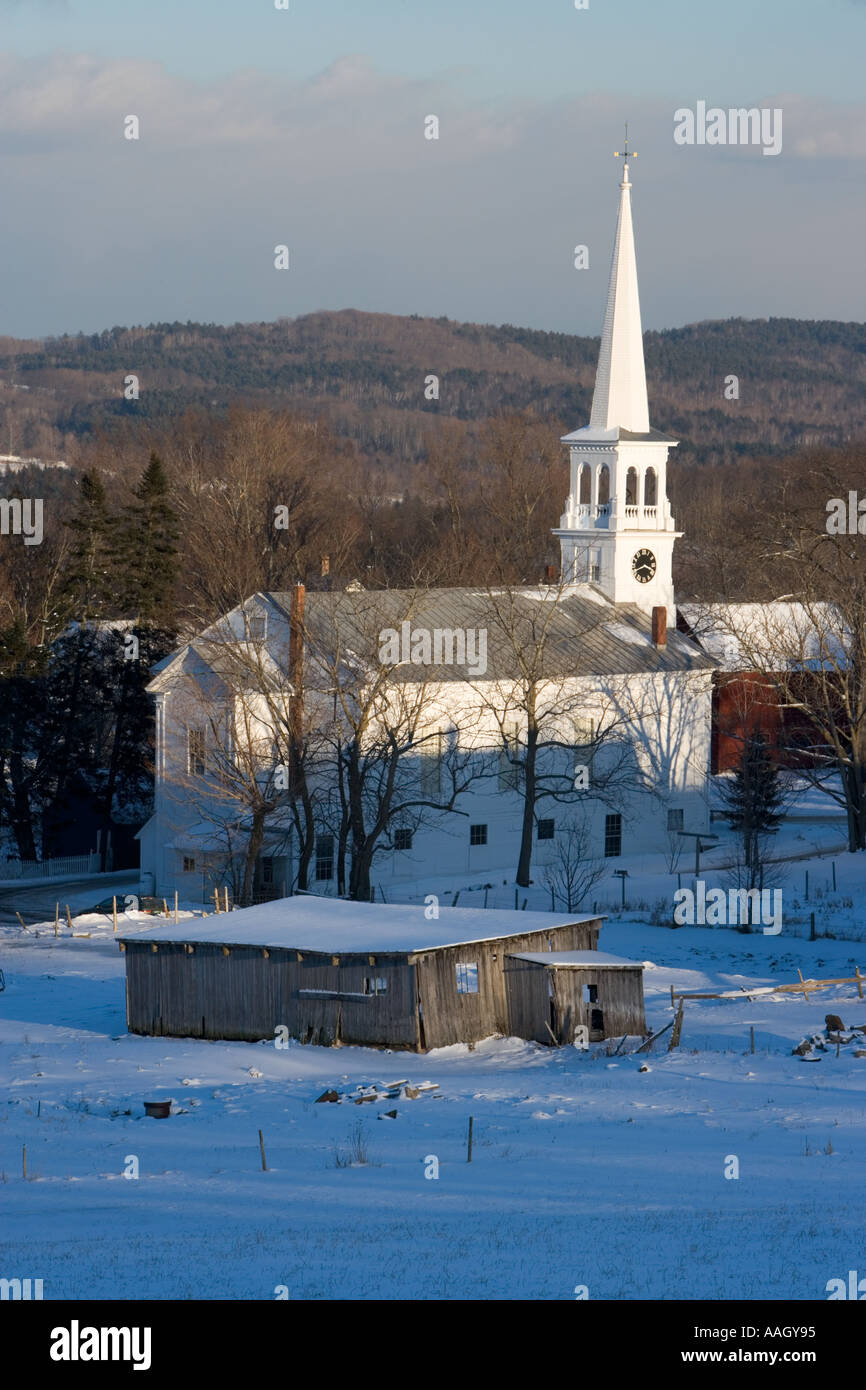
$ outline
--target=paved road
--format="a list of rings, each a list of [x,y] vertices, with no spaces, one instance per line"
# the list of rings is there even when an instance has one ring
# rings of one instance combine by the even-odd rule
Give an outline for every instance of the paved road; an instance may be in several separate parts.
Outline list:
[[[130,870],[112,874],[94,875],[90,879],[71,882],[57,880],[40,885],[3,887],[0,891],[0,925],[11,924],[17,925],[16,909],[27,924],[54,919],[55,905],[59,900],[62,918],[67,902],[73,915],[115,893],[121,898],[125,893],[136,892],[140,877],[140,870]]]

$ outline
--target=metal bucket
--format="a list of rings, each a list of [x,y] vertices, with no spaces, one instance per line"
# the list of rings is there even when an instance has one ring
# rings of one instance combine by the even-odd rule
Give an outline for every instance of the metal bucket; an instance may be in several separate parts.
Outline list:
[[[145,1115],[154,1118],[165,1118],[170,1117],[172,1100],[161,1101],[144,1103]]]

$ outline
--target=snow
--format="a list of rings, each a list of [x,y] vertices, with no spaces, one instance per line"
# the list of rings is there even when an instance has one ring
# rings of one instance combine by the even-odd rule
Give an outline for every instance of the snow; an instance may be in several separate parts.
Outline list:
[[[605,952],[595,951],[554,951],[546,953],[535,953],[529,952],[509,953],[510,957],[551,967],[596,968],[603,966],[610,968],[643,968],[643,962],[625,959]]]
[[[297,896],[186,923],[180,931],[173,925],[135,933],[119,933],[117,940],[160,940],[172,943],[211,943],[293,949],[327,953],[352,952],[408,952],[490,940],[598,920],[594,915],[573,914],[564,916],[536,911],[515,912],[477,908],[438,907],[438,920],[425,918],[426,907],[407,904],[367,904],[314,896]]]
[[[681,1047],[668,1053],[669,1032],[639,1057],[634,1038],[614,1057],[615,1043],[556,1049],[505,1037],[427,1054],[131,1036],[125,1032],[124,965],[107,919],[90,915],[74,923],[82,938],[0,928],[0,962],[8,983],[0,998],[0,1199],[3,1209],[1,1276],[44,1278],[46,1299],[272,1299],[283,1284],[293,1300],[573,1300],[576,1285],[586,1284],[590,1299],[825,1299],[827,1282],[862,1267],[862,1233],[866,1219],[866,1059],[830,1049],[811,1065],[790,1054],[802,1038],[822,1031],[825,1013],[838,1012],[847,1028],[866,1022],[866,1005],[853,985],[831,986],[809,999],[790,994],[686,1002]],[[853,941],[818,939],[770,937],[718,928],[653,927],[639,907],[607,922],[605,939],[618,958],[653,964],[644,974],[648,1027],[655,1032],[671,1020],[670,991],[731,991],[809,977],[846,976],[866,964],[866,867],[863,855],[839,859],[840,896],[827,921],[834,926],[844,894]],[[394,1084],[407,1078],[440,1086],[421,1099],[389,1101],[398,1118],[377,1120],[378,1105],[315,1104],[322,1091]],[[670,897],[668,878],[646,874],[638,891]],[[144,1100],[173,1100],[169,1119],[144,1118]],[[473,1161],[466,1163],[468,1117],[474,1121]],[[258,1130],[263,1134],[269,1171],[261,1171]],[[739,1161],[739,1179],[724,1178],[732,1155]],[[813,892],[821,860],[809,863]]]
[[[651,645],[649,637],[639,629],[632,625],[624,622],[612,622],[605,624],[605,630],[613,637],[620,641],[639,646],[646,647]]]

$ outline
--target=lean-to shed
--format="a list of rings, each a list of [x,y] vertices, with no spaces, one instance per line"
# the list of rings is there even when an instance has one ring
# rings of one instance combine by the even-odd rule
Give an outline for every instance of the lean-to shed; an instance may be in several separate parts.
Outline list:
[[[574,1042],[580,1028],[585,1028],[584,1038],[589,1042],[624,1034],[636,1036],[646,1033],[642,964],[595,950],[554,950],[546,952],[509,952],[507,971],[509,989],[521,1000],[523,1008],[543,1019],[552,1011],[551,1027],[560,1045]],[[531,1026],[528,1015],[522,1022],[527,1029]]]
[[[602,917],[442,907],[432,920],[423,906],[366,904],[309,896],[296,896],[225,914],[165,926],[118,938],[126,957],[128,1028],[134,1033],[253,1040],[273,1038],[279,1028],[300,1041],[427,1049],[499,1034],[551,1042],[552,1013],[546,972],[519,957],[574,952],[595,956]]]

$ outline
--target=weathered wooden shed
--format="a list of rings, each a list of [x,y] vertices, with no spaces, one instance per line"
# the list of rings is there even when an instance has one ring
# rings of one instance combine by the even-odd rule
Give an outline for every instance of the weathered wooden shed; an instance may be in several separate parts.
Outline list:
[[[428,921],[425,907],[355,903],[301,895],[228,914],[169,925],[118,938],[126,957],[128,1027],[132,1033],[251,1040],[273,1038],[279,1029],[304,1042],[357,1044],[422,1050],[499,1034],[550,1043],[558,985],[549,988],[547,972],[532,962],[546,953],[596,955],[602,917],[440,907],[438,918]],[[635,1022],[638,1008],[629,989],[629,1021]],[[611,1027],[626,1015],[610,1003]],[[632,965],[639,983],[641,967]]]
[[[552,1013],[551,1027],[559,1044],[574,1043],[579,1027],[587,1030],[583,1036],[590,1042],[624,1034],[636,1036],[646,1033],[642,964],[595,950],[553,950],[546,952],[509,952],[507,971],[508,988],[521,1000],[523,1028],[530,1029],[533,1009],[540,1021]]]

